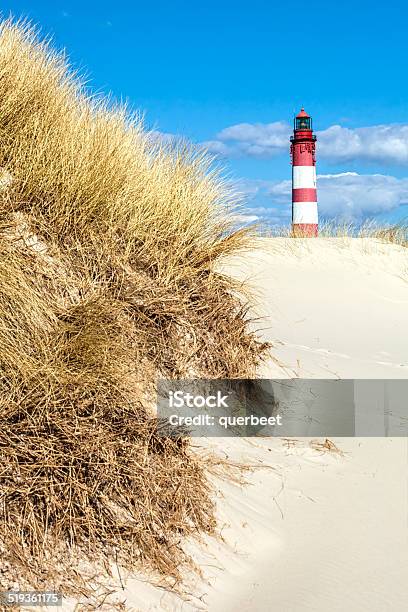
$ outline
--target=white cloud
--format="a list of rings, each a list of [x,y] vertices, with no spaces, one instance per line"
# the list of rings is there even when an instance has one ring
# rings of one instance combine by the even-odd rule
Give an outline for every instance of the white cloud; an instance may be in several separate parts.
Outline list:
[[[317,180],[319,215],[323,218],[358,223],[382,213],[388,213],[403,205],[408,204],[408,178],[399,179],[392,176],[379,174],[363,175],[352,172],[347,173],[319,175]],[[256,181],[246,181],[243,185],[243,189],[247,195],[250,206],[249,210],[260,217],[274,223],[286,223],[290,219],[291,211],[291,180],[286,180],[278,182]]]
[[[240,153],[234,145],[230,146],[220,140],[213,140],[211,141],[207,141],[202,144],[208,151],[216,155],[219,155],[223,157],[227,157],[231,158],[240,156]]]
[[[343,173],[336,175],[323,175],[318,178],[318,191],[322,215],[331,218],[339,218],[349,221],[361,221],[369,217],[394,210],[400,206],[408,203],[408,178],[398,179],[392,176],[379,174],[365,175],[360,175],[356,173]]]
[[[408,164],[408,125],[400,124],[391,124],[357,128],[346,128],[339,125],[334,125],[322,131],[317,131],[317,149],[319,158],[333,162],[362,161],[383,164]],[[244,123],[231,126],[218,133],[215,139],[202,143],[213,153],[228,157],[247,157],[268,158],[280,154],[288,152],[290,135],[292,130],[291,126],[285,122],[279,121],[274,123],[264,124],[256,124]]]
[[[279,154],[285,149],[287,150],[290,133],[290,126],[285,122],[279,121],[268,124],[256,124],[242,123],[226,128],[219,132],[214,140],[207,141],[202,144],[209,150],[214,153],[229,157],[243,157],[247,156],[251,157],[266,158]]]
[[[404,164],[408,163],[408,125],[382,125],[351,129],[335,125],[317,133],[319,155],[324,159],[336,162],[359,160],[367,162]]]

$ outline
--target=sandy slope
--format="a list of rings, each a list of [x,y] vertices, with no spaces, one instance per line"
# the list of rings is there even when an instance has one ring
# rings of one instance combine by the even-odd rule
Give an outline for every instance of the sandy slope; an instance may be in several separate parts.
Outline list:
[[[209,441],[211,445],[230,458],[255,464],[259,467],[247,476],[250,485],[243,487],[229,482],[218,482],[219,516],[225,541],[206,540],[206,546],[189,545],[204,572],[204,580],[192,582],[187,602],[141,581],[132,578],[119,596],[133,610],[208,610],[212,612],[368,612],[398,612],[408,609],[408,493],[407,489],[408,451],[406,438],[347,438],[333,440],[341,452],[329,452],[306,438],[290,443],[277,439],[245,439],[220,438]],[[269,362],[261,374],[272,377],[350,377],[387,378],[408,377],[408,249],[369,240],[333,239],[303,240],[271,239],[243,260],[231,262],[227,270],[241,278],[250,277],[258,292],[258,313],[267,316],[262,323],[264,337],[272,341],[277,362]]]
[[[280,361],[281,368],[268,364],[263,376],[314,378],[408,378],[408,250],[398,245],[385,244],[373,239],[323,238],[317,240],[276,238],[263,241],[263,247],[236,261],[227,268],[237,276],[249,279],[259,294],[258,313],[266,318],[262,321],[263,335],[275,344],[273,354]]]
[[[190,612],[200,610],[212,612],[360,612],[401,612],[408,609],[407,474],[407,440],[399,438],[336,439],[336,443],[344,456],[311,447],[309,439],[303,439],[288,447],[285,442],[275,439],[218,439],[216,443],[229,457],[253,463],[259,467],[247,477],[249,484],[244,487],[226,482],[218,483],[219,518],[225,543],[207,539],[205,547],[193,544],[189,547],[202,567],[205,579],[191,582],[186,601],[137,579],[129,579],[125,591],[117,592],[121,600],[125,600],[130,610],[147,611]]]

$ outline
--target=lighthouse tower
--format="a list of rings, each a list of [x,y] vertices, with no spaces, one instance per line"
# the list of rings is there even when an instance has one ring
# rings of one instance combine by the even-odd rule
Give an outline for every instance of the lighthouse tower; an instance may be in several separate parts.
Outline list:
[[[294,133],[291,139],[292,183],[292,231],[295,236],[305,236],[312,237],[318,235],[318,214],[317,205],[315,145],[316,138],[312,130],[312,119],[302,108],[299,114],[294,119]]]

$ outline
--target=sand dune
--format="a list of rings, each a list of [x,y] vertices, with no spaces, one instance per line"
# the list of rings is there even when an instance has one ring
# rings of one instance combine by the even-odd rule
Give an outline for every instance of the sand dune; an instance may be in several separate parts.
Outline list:
[[[274,354],[280,365],[268,363],[262,374],[266,377],[337,378],[408,378],[408,249],[395,244],[387,244],[371,238],[320,238],[316,240],[275,238],[264,240],[262,247],[243,259],[234,262],[228,269],[240,278],[249,278],[259,296],[257,312],[266,319],[261,323],[264,337],[274,344]]]
[[[353,611],[396,611],[408,608],[408,569],[407,482],[408,454],[407,439],[344,438],[334,441],[344,455],[320,450],[305,439],[288,446],[273,440],[250,441],[252,458],[271,466],[272,470],[253,474],[253,487],[243,490],[236,512],[244,515],[254,538],[246,550],[245,568],[241,575],[227,574],[217,594],[210,593],[209,610],[283,610],[287,612]],[[265,316],[264,337],[273,342],[276,362],[268,362],[262,376],[316,378],[407,378],[408,371],[408,251],[400,246],[367,239],[342,238],[311,240],[270,239],[243,261],[234,264],[234,273],[241,278],[248,276],[258,291],[258,312]],[[246,456],[245,441],[235,440],[236,445]],[[281,477],[281,489],[274,481]],[[248,518],[248,507],[253,509]]]
[[[254,463],[260,468],[247,476],[248,484],[244,486],[223,482],[218,484],[219,517],[224,543],[207,539],[204,547],[193,543],[190,548],[204,572],[204,580],[192,580],[186,600],[135,579],[128,580],[126,591],[119,593],[131,610],[190,612],[198,610],[213,612],[269,612],[274,609],[283,612],[398,612],[407,609],[408,597],[406,587],[408,567],[407,538],[407,439],[341,439],[333,440],[344,455],[317,449],[307,438],[290,445],[278,439],[217,439],[216,444],[229,458]]]
[[[203,580],[192,579],[186,600],[132,578],[120,595],[132,610],[153,610],[229,612],[268,612],[272,610],[283,612],[398,612],[408,609],[407,483],[408,451],[406,438],[339,438],[327,447],[319,440],[304,439],[288,441],[274,438],[250,439],[218,438],[207,442],[218,452],[231,459],[253,464],[258,468],[246,476],[249,484],[245,486],[217,480],[219,518],[224,542],[206,538],[204,546],[192,542],[189,547],[203,570]],[[371,240],[335,239],[304,240],[270,239],[244,259],[231,261],[227,269],[239,278],[249,277],[258,294],[257,312],[265,317],[262,323],[263,336],[273,342],[275,360],[268,362],[261,374],[265,377],[335,377],[402,378],[408,376],[408,249]]]

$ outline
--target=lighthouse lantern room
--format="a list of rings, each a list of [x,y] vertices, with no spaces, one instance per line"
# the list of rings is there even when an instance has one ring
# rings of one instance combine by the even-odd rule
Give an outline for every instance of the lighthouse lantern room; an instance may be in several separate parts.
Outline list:
[[[312,124],[312,119],[302,108],[299,114],[294,119],[294,132],[291,138],[292,184],[292,230],[294,236],[313,237],[318,235],[318,214],[317,205],[315,145],[316,137],[313,133]]]

